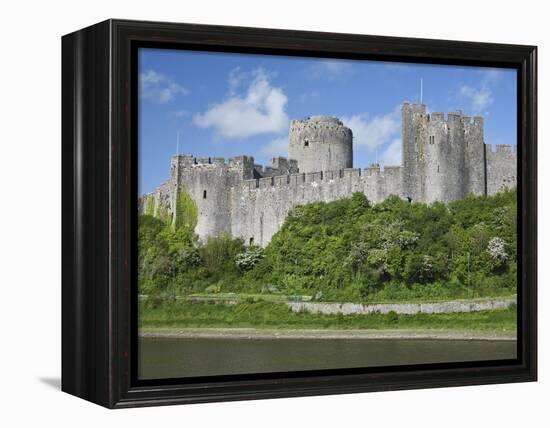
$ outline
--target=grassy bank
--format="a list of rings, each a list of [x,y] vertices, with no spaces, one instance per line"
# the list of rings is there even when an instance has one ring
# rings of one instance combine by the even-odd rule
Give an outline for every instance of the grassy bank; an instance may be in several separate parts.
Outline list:
[[[192,301],[240,302],[238,301],[260,300],[277,303],[292,302],[318,302],[310,295],[294,295],[272,294],[259,294],[237,293],[228,292],[224,293],[209,294],[205,293],[197,293],[186,295],[170,295],[179,300]],[[446,298],[426,298],[394,299],[386,299],[370,300],[364,299],[351,301],[346,303],[381,304],[418,303],[432,303],[454,301],[472,301],[479,302],[488,301],[496,299],[515,299],[517,295],[513,294],[504,295],[495,293],[495,296],[489,296],[470,298],[467,295],[452,299]],[[332,301],[327,299],[319,303],[342,303],[342,301],[336,300]],[[155,299],[158,296],[153,296],[141,295],[142,300],[149,298]]]
[[[289,329],[438,329],[510,332],[516,330],[516,307],[505,310],[485,311],[468,313],[403,315],[394,313],[362,315],[335,315],[303,313],[294,313],[284,304],[261,301],[242,302],[234,305],[217,304],[213,302],[155,301],[140,301],[139,324],[140,328],[266,328]]]

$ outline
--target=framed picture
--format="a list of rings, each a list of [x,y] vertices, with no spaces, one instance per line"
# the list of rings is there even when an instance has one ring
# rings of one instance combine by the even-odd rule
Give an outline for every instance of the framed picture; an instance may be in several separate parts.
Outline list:
[[[536,380],[536,47],[528,46],[246,28],[110,20],[62,37],[63,291],[62,390],[110,408],[530,381]]]

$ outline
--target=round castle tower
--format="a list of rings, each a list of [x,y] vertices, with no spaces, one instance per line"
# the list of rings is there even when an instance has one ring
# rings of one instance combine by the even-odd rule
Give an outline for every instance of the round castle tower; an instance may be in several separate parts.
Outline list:
[[[328,116],[313,116],[304,120],[294,120],[290,121],[289,138],[289,158],[298,161],[299,172],[304,173],[324,171],[334,171],[346,168],[352,168],[353,162],[352,131],[348,128],[337,118]]]

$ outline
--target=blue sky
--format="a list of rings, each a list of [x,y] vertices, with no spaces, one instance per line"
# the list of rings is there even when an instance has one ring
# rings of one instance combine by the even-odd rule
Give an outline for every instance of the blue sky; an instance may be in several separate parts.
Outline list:
[[[415,64],[224,53],[214,53],[141,48],[139,52],[139,193],[150,192],[168,178],[170,158],[177,150],[177,134],[180,134],[179,154],[228,158],[243,154],[255,156],[256,163],[268,164],[272,156],[287,156],[288,121],[319,114],[337,116],[352,129],[354,136],[354,167],[362,168],[377,160],[383,165],[399,165],[401,153],[400,138],[401,125],[399,109],[403,101],[418,102],[420,98],[420,81],[423,80],[423,100],[429,112],[462,110],[467,115],[482,115],[485,119],[485,143],[516,145],[516,70]]]

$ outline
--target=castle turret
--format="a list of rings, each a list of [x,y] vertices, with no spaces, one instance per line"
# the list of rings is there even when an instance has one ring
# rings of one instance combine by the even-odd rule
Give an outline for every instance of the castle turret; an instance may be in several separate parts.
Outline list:
[[[473,121],[460,111],[448,113],[446,120],[443,113],[427,114],[425,105],[403,103],[402,111],[403,171],[403,188],[407,196],[411,196],[413,199],[429,203],[436,201],[446,202],[464,198],[470,192],[479,195],[487,195],[486,180],[485,146],[483,140],[483,117],[476,116]]]
[[[405,102],[402,107],[402,166],[404,167],[403,178],[403,196],[409,197],[413,200],[422,200],[426,183],[425,182],[425,160],[427,140],[427,117],[425,105],[411,104]]]
[[[466,193],[472,192],[476,195],[487,195],[486,180],[486,171],[485,152],[483,118],[479,116],[475,116],[472,123],[469,118],[464,117],[464,130],[466,142],[465,162],[466,176]]]
[[[294,120],[290,122],[289,137],[289,158],[298,161],[298,168],[301,173],[342,170],[353,166],[352,131],[348,128],[337,118],[328,116],[314,116],[305,120]]]
[[[427,149],[424,161],[424,170],[425,182],[423,200],[428,203],[439,201],[445,202],[463,198],[466,193],[465,164],[465,152],[466,142],[462,112],[449,112],[446,122],[441,115],[434,114],[427,122]]]
[[[170,181],[172,190],[170,205],[174,223],[177,223],[177,203],[178,195],[184,192],[186,197],[190,197],[197,208],[197,223],[194,231],[200,237],[216,236],[222,233],[231,233],[231,214],[229,200],[229,190],[232,185],[253,177],[254,158],[250,156],[237,156],[230,159],[226,164],[224,158],[196,157],[190,155],[172,156],[172,167]]]
[[[464,198],[470,191],[479,196],[486,194],[483,131],[483,119],[477,116],[473,122],[461,112],[449,112],[446,120],[443,113],[435,112],[427,115],[425,105],[403,103],[402,112],[402,129],[404,178],[403,187],[405,194],[413,199],[429,203],[436,201],[445,202]]]

